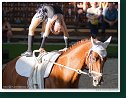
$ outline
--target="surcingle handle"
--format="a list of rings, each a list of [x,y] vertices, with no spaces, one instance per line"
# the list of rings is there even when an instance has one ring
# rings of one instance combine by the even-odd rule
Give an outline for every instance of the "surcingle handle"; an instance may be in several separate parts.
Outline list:
[[[40,52],[40,50],[34,50],[33,52],[33,56],[35,60],[35,61],[39,62],[35,54],[36,53]]]

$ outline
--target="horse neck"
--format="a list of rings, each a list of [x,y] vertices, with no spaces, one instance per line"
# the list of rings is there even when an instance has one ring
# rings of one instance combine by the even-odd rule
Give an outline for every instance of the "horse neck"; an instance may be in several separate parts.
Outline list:
[[[55,66],[54,70],[53,71],[53,75],[56,77],[60,77],[64,82],[64,84],[68,83],[69,86],[69,83],[73,83],[71,84],[73,87],[77,87],[79,82],[79,77],[80,75],[74,71],[73,71],[69,69],[68,70],[68,66],[70,68],[77,69],[75,70],[79,69],[83,70],[83,69],[86,65],[84,63],[86,59],[86,55],[87,55],[91,45],[91,42],[88,41],[87,43],[80,43],[76,44],[71,47],[65,52],[61,55],[57,61],[57,63],[61,64],[65,66],[67,66],[67,68],[59,67],[60,66]],[[56,74],[57,73],[59,74]]]
[[[84,63],[86,59],[86,57],[91,46],[91,42],[89,41],[85,43],[83,42],[81,42],[76,45],[70,48],[72,49],[68,50],[69,51],[62,55],[64,56],[61,56],[65,59],[66,63],[65,65],[71,67],[72,68],[79,69],[83,69],[83,68],[87,66],[84,64]]]

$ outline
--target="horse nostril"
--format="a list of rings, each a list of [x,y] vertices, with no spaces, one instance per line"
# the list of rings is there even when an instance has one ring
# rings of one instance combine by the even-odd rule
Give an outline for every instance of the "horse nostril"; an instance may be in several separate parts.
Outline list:
[[[94,82],[97,82],[95,79]]]

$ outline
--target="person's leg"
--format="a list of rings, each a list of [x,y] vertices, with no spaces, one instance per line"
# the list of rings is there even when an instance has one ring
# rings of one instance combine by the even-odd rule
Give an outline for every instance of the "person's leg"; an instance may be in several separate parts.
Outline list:
[[[96,38],[96,35],[98,31],[98,29],[96,25],[92,25],[89,21],[88,26],[89,24],[90,33],[93,38]]]
[[[28,35],[30,35],[34,36],[34,32],[37,26],[40,24],[42,20],[40,18],[36,18],[36,14],[33,18],[29,27],[29,31]]]
[[[34,37],[34,32],[37,26],[41,23],[41,19],[37,18],[34,17],[36,16],[34,16],[29,27],[28,40],[28,47],[27,51],[20,55],[25,56],[32,56],[32,49]]]
[[[9,29],[7,32],[7,41],[9,44],[11,37],[12,39],[12,33]]]
[[[101,34],[100,38],[102,39],[99,40],[103,41],[104,38],[105,40],[106,33],[105,32],[106,28],[106,24],[105,21],[102,21],[101,26]]]
[[[98,33],[98,25],[92,25],[92,37],[96,38]]]
[[[87,23],[90,30],[90,36],[92,36],[92,30],[91,32],[92,28],[91,30],[92,27],[90,22]]]
[[[113,28],[116,29],[118,29],[118,22],[117,22],[113,24]]]

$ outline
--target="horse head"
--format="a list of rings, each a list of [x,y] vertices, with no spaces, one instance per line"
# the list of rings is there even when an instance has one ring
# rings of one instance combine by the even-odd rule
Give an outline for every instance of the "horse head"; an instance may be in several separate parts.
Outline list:
[[[88,55],[86,59],[86,62],[89,69],[89,76],[93,77],[93,86],[99,86],[103,81],[103,70],[104,64],[106,60],[107,54],[106,49],[109,44],[111,40],[111,36],[104,42],[100,42],[102,41],[94,40],[91,36],[91,40],[92,46],[88,53]]]

